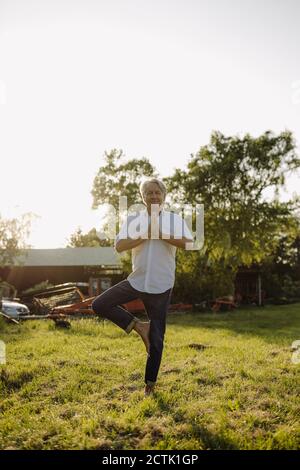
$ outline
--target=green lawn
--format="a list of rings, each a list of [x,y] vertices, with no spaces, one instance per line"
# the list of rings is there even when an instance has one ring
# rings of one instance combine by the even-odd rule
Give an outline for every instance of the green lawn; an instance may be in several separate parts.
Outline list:
[[[25,322],[20,326],[0,324],[0,338],[6,342],[7,364],[0,366],[0,448],[27,449],[264,449],[300,449],[299,364],[292,364],[291,343],[300,339],[300,304],[237,310],[233,313],[169,315],[165,347],[156,396],[143,399],[143,380],[146,355],[142,342],[134,332],[129,336],[109,322],[90,320],[73,320],[71,330],[57,330],[52,322],[43,321]],[[194,344],[207,346],[204,348],[190,347]]]

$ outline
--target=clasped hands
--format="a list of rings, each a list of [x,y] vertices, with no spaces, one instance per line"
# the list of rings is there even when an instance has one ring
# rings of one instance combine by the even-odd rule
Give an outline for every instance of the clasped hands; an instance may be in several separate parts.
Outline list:
[[[158,215],[152,215],[151,220],[148,224],[148,229],[139,236],[143,239],[168,239],[173,238],[170,233],[163,233],[160,228],[159,223],[159,219]]]

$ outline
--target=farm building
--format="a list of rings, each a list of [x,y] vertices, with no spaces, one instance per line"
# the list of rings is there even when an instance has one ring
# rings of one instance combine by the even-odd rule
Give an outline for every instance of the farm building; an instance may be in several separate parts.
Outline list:
[[[79,248],[37,249],[24,250],[22,254],[16,258],[13,266],[7,266],[0,268],[0,278],[10,284],[16,287],[18,294],[26,289],[46,280],[55,285],[70,282],[87,282],[89,286],[89,290],[88,294],[92,296],[97,295],[123,278],[122,273],[123,273],[120,259],[113,247],[81,247]]]

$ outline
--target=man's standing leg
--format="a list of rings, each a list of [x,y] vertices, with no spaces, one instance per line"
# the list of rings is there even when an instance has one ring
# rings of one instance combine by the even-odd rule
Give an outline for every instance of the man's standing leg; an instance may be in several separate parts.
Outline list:
[[[164,338],[166,326],[166,317],[169,305],[171,299],[172,289],[169,290],[161,294],[145,294],[142,298],[147,311],[148,316],[150,320],[150,349],[146,365],[145,376],[145,395],[151,394],[154,390],[161,362],[164,343]]]

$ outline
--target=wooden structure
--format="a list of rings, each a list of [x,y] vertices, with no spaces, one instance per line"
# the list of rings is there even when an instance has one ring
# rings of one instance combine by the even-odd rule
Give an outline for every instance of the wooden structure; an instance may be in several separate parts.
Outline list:
[[[261,276],[261,272],[259,268],[253,267],[251,268],[240,268],[236,276],[235,283],[235,302],[245,304],[255,304],[261,307],[264,303],[265,297],[265,292],[262,288]]]
[[[89,285],[89,296],[99,295],[107,286],[112,285],[123,279],[122,265],[119,256],[113,247],[83,247],[81,248],[36,249],[24,250],[22,254],[17,257],[13,265],[0,268],[0,278],[6,281],[16,287],[19,293],[35,285],[47,280],[54,285],[70,282],[87,282]]]

